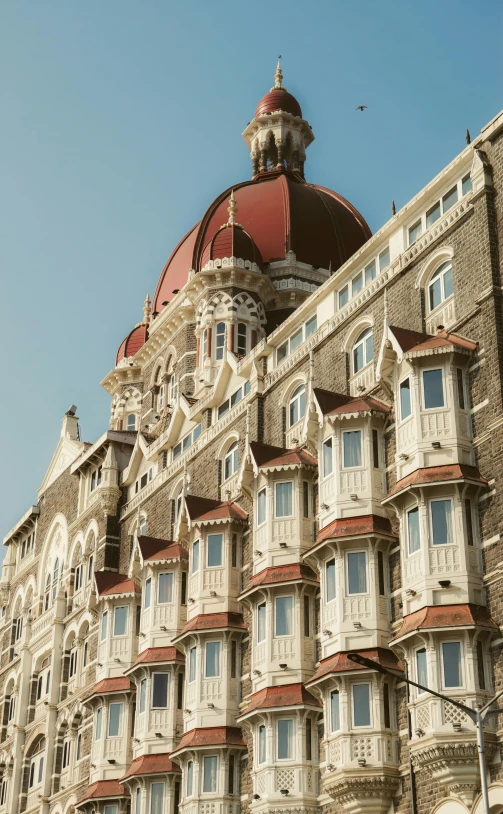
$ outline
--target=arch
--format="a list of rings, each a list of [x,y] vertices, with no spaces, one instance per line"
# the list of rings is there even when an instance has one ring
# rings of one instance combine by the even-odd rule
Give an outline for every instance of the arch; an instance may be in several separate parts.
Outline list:
[[[303,384],[307,387],[308,380],[306,375],[299,373],[290,380],[286,385],[283,390],[280,401],[283,406],[288,406],[288,403],[292,394],[299,385]]]
[[[494,783],[489,786],[488,790],[490,813],[493,814],[498,814],[503,807],[503,783]],[[484,809],[482,795],[479,794],[472,807],[472,814],[483,814]],[[450,814],[450,812],[441,812],[441,814]],[[453,812],[453,814],[458,814],[458,812]]]
[[[141,410],[142,402],[142,395],[139,389],[134,386],[129,386],[120,394],[115,403],[112,401],[112,420],[122,418],[127,413]]]
[[[12,619],[16,618],[19,616],[24,605],[25,590],[23,585],[19,585],[14,596],[12,604]]]
[[[352,324],[343,341],[343,349],[346,353],[351,354],[353,346],[356,340],[365,329],[370,328],[374,329],[374,318],[370,315],[363,315]]]
[[[426,259],[424,263],[420,268],[415,283],[415,288],[419,289],[424,287],[435,270],[443,263],[447,261],[452,261],[454,254],[454,249],[450,246],[442,246]]]
[[[72,542],[69,553],[68,564],[70,568],[74,567],[79,564],[80,559],[83,554],[85,544],[83,532],[79,531]]]
[[[351,348],[351,360],[352,374],[355,375],[369,364],[374,361],[374,350],[373,327],[365,327],[356,337]]]
[[[66,568],[68,553],[68,528],[66,519],[63,514],[59,513],[54,517],[42,547],[42,551],[40,559],[38,577],[39,594],[42,594],[45,588],[47,575],[49,571],[53,576],[55,560],[59,560],[59,579]]]
[[[246,292],[242,292],[234,296],[231,305],[231,313],[238,317],[248,317],[251,321],[255,320],[262,327],[266,324],[266,315],[262,302],[257,302]]]
[[[198,315],[197,323],[199,327],[205,324],[209,324],[213,321],[230,319],[232,312],[232,300],[229,294],[224,291],[216,292],[208,301],[203,301],[198,308]]]
[[[31,734],[25,747],[25,757],[29,758],[45,748],[45,730],[44,732],[45,723],[41,723]]]
[[[88,526],[85,535],[84,555],[87,556],[94,553],[96,546],[96,541],[98,538],[98,527],[97,523],[94,519]]]
[[[235,442],[239,442],[241,435],[235,430],[233,430],[227,434],[222,441],[215,456],[215,460],[221,460],[228,450],[229,447]]]

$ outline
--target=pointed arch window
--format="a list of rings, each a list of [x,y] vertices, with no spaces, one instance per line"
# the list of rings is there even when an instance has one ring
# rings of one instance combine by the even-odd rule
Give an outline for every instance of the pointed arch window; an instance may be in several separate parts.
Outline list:
[[[288,414],[289,416],[289,426],[291,427],[294,425],[304,417],[306,408],[306,389],[304,384],[301,384],[295,389],[290,398]]]
[[[353,347],[352,358],[353,356],[353,373],[355,374],[362,369],[373,360],[373,332],[372,328],[367,328],[359,335]]]

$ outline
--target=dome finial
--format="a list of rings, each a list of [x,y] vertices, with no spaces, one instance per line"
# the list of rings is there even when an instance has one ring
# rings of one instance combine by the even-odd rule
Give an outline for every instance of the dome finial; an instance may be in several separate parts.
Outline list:
[[[283,87],[282,83],[283,77],[281,66],[281,61],[282,57],[280,54],[278,57],[278,61],[275,76],[275,83],[274,87],[277,89],[282,89]]]
[[[238,225],[236,219],[237,210],[237,206],[234,194],[234,190],[232,190],[228,210],[229,216],[228,220],[227,225]]]
[[[150,321],[151,307],[151,303],[149,293],[147,293],[144,303],[143,311],[144,315],[143,322],[144,325],[149,325]]]

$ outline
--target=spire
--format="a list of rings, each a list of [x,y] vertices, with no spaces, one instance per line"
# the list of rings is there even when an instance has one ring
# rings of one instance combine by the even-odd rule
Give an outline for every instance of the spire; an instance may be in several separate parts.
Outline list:
[[[144,303],[143,311],[144,315],[143,322],[144,325],[149,325],[150,321],[151,306],[151,302],[149,297],[149,293],[147,293]]]
[[[232,190],[228,209],[229,217],[227,225],[239,225],[236,220],[237,208],[236,201],[234,195],[234,191]]]
[[[275,81],[274,88],[277,89],[285,89],[282,84],[283,76],[281,65],[281,61],[282,57],[280,54],[278,57],[278,61],[276,69],[275,77]]]

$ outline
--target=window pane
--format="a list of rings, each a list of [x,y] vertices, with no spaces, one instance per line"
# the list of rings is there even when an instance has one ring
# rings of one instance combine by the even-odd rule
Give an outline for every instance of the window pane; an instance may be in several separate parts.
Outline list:
[[[95,727],[95,740],[100,740],[101,736],[102,714],[102,707],[99,707],[96,712]]]
[[[336,580],[335,559],[332,559],[326,563],[326,595],[327,603],[335,599],[336,593]]]
[[[368,684],[355,684],[353,687],[353,717],[355,726],[370,726],[371,721],[370,714],[370,688]]]
[[[305,323],[305,339],[309,338],[316,330],[317,326],[317,317],[316,315]]]
[[[365,285],[366,285],[374,279],[375,279],[376,275],[376,262],[374,261],[366,267],[365,272]]]
[[[198,540],[193,543],[192,550],[192,573],[198,572],[199,568],[199,542]]]
[[[367,593],[366,563],[366,552],[352,552],[348,554],[347,564],[348,562],[348,594]]]
[[[408,512],[407,516],[408,532],[408,536],[409,554],[412,554],[420,549],[420,537],[419,514],[418,506]]]
[[[457,186],[451,189],[447,194],[443,196],[442,201],[442,207],[444,213],[450,209],[456,203],[458,199]]]
[[[215,756],[206,757],[205,755],[203,765],[203,792],[216,792],[217,786],[217,765],[218,758]]]
[[[445,688],[452,687],[458,687],[462,685],[461,674],[461,647],[460,642],[444,642],[442,646],[444,681]]]
[[[410,379],[407,378],[406,380],[400,383],[400,409],[401,419],[403,420],[411,415],[411,402]]]
[[[109,737],[116,737],[120,735],[120,725],[122,709],[122,704],[117,703],[113,703],[109,705],[109,720],[108,733]]]
[[[390,263],[390,256],[389,247],[379,254],[379,270],[382,272]]]
[[[174,577],[173,573],[162,573],[159,575],[158,592],[158,603],[169,603],[173,602],[173,585]]]
[[[293,512],[292,498],[293,486],[292,482],[281,482],[275,484],[275,495],[276,499],[275,501],[276,517],[292,516]]]
[[[115,608],[114,615],[114,636],[121,636],[126,634],[128,608],[124,606],[120,606]]]
[[[105,805],[104,810],[104,814],[118,814],[118,806],[114,804],[110,805]]]
[[[379,550],[378,553],[378,575],[379,593],[380,597],[385,595],[385,585],[384,562],[384,557],[383,552]]]
[[[456,375],[457,373],[457,383],[458,401],[458,405],[460,409],[465,409],[464,381],[463,372],[462,368],[457,368]]]
[[[293,720],[287,719],[280,719],[277,724],[278,744],[278,759],[292,759],[293,755]]]
[[[352,295],[353,297],[361,291],[363,286],[363,273],[359,273],[352,281]]]
[[[427,658],[427,657],[425,648],[416,651],[416,671],[417,683],[421,684],[426,687],[428,686]],[[419,694],[425,691],[417,689]]]
[[[266,759],[266,728],[263,724],[259,728],[259,764],[265,763]]]
[[[354,374],[364,367],[364,347],[363,343],[360,343],[354,347],[353,352],[353,362]]]
[[[207,540],[208,552],[208,558],[207,563],[209,567],[214,567],[221,566],[223,561],[222,558],[223,538],[223,534],[213,534],[208,536]]]
[[[146,679],[143,679],[140,684],[140,689],[139,712],[140,714],[145,711],[146,703],[146,691],[147,683]]]
[[[301,327],[290,339],[290,353],[293,353],[295,349],[301,345],[303,340],[303,332]]]
[[[189,654],[189,682],[195,681],[196,677],[196,647],[190,649]]]
[[[330,704],[331,726],[331,731],[334,732],[340,730],[340,719],[339,696],[339,691],[332,691],[330,695]]]
[[[258,492],[257,497],[257,525],[261,525],[266,519],[266,491],[267,490],[263,489]]]
[[[431,209],[427,211],[426,216],[426,228],[428,228],[436,221],[440,218],[440,202],[434,205]]]
[[[187,796],[191,796],[193,791],[193,762],[189,761],[187,765],[187,791],[186,789]]]
[[[323,464],[323,473],[325,477],[331,474],[333,470],[332,443],[332,439],[330,438],[323,442],[322,452]]]
[[[431,409],[444,407],[443,384],[442,369],[423,371],[424,405],[425,409]]]
[[[101,639],[102,641],[106,639],[107,634],[108,618],[108,613],[105,611],[102,616],[101,629]]]
[[[343,433],[343,464],[344,468],[348,468],[361,466],[361,431],[350,431]]]
[[[373,428],[372,433],[372,437],[373,459],[373,464],[374,468],[380,468],[379,442],[379,438],[377,430]]]
[[[389,686],[386,682],[383,686],[383,696],[384,718],[384,724],[385,728],[390,728],[391,724],[390,705]]]
[[[288,353],[288,342],[285,342],[284,344],[279,347],[278,348],[276,354],[278,363],[282,361],[287,357]]]
[[[444,294],[444,299],[446,299],[453,294],[453,281],[452,268],[448,268],[445,272],[443,276]]]
[[[484,662],[484,655],[482,642],[478,640],[476,651],[477,673],[478,677],[479,689],[484,690],[486,687],[485,675]]]
[[[309,637],[310,635],[310,600],[309,596],[305,595],[304,598],[304,636]]]
[[[220,675],[220,642],[206,642],[206,662],[205,673],[206,677],[216,677]]]
[[[339,309],[343,307],[347,304],[349,297],[349,287],[345,286],[339,293],[338,297],[339,301]]]
[[[440,545],[452,543],[451,516],[451,500],[437,500],[430,503],[432,530],[432,541],[434,545]]]
[[[150,814],[163,814],[164,810],[164,783],[155,782],[151,784],[151,801]]]
[[[417,240],[420,235],[422,231],[422,226],[421,221],[417,221],[414,225],[409,228],[409,245],[413,244]]]
[[[153,673],[152,706],[155,708],[166,708],[168,705],[168,687],[169,677],[167,673]]]
[[[471,179],[469,174],[462,179],[462,194],[463,196],[469,192],[472,188],[472,184]]]
[[[275,617],[275,636],[289,636],[293,635],[293,596],[287,596],[285,597],[277,597],[275,601],[275,606],[276,610]]]
[[[264,603],[259,605],[257,611],[257,642],[263,642],[266,638],[266,604]]]

